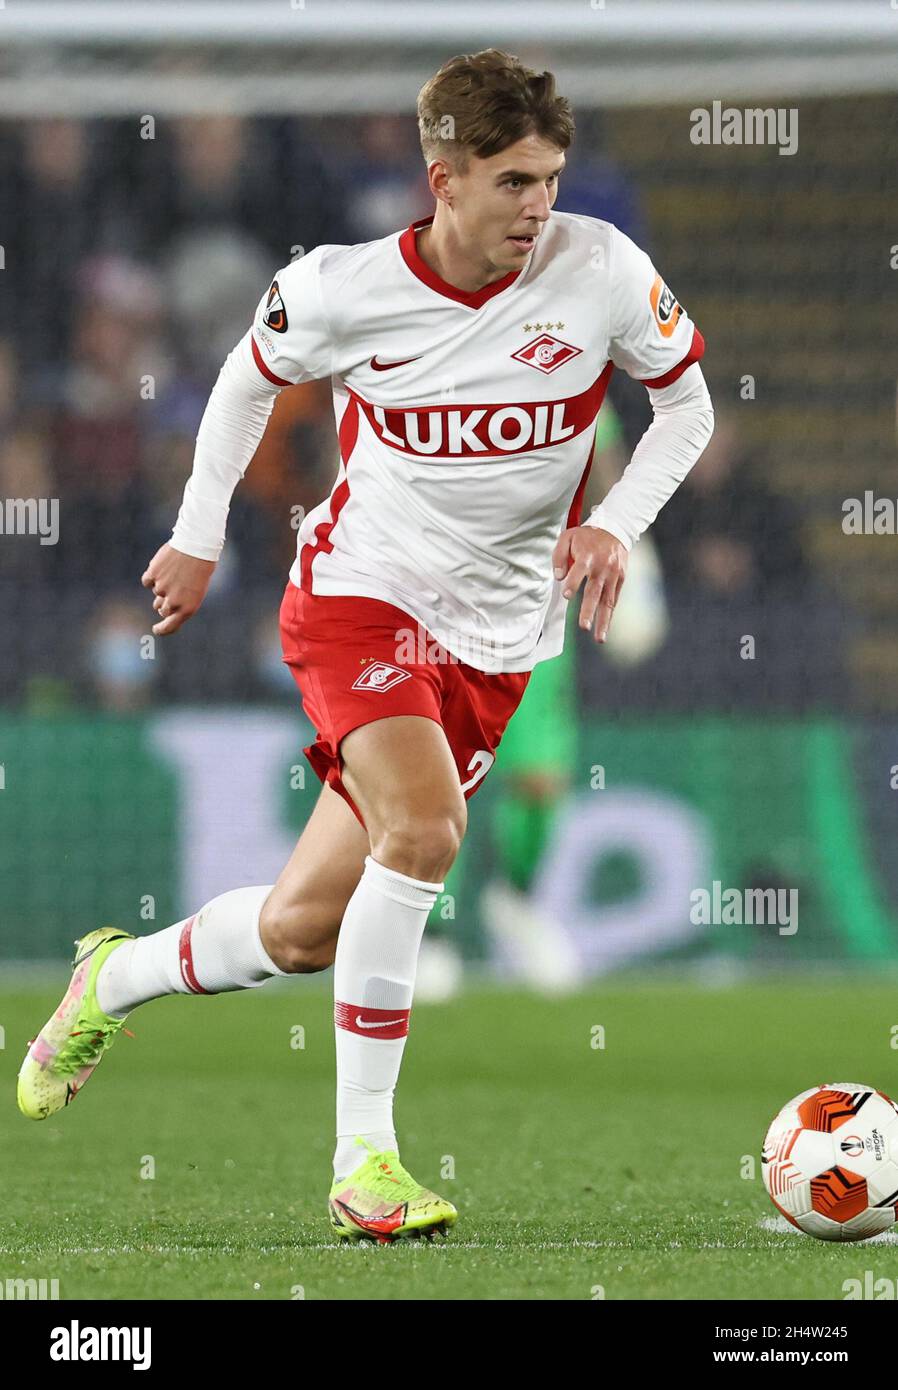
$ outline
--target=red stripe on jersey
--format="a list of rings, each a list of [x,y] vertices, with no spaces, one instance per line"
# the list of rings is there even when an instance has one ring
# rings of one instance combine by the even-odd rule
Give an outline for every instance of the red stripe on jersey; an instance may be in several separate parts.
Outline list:
[[[192,930],[196,919],[196,914],[186,922],[180,934],[179,941],[179,955],[181,976],[191,993],[198,994],[208,994],[209,992],[200,985],[195,974],[192,953]]]
[[[476,459],[506,458],[540,449],[550,449],[593,427],[614,365],[608,362],[600,375],[579,395],[560,399],[497,404],[484,403],[423,406],[412,408],[375,406],[349,388],[379,441],[406,456],[430,460],[434,457]],[[515,431],[516,438],[509,437],[507,427]]]
[[[586,465],[570,507],[566,523],[566,528],[579,526],[581,521],[583,499],[593,460],[595,445],[595,431],[593,431],[592,441]],[[599,378],[600,391],[599,398],[599,408],[603,400],[606,389],[614,369],[614,364],[609,362]]]
[[[700,360],[704,353],[705,345],[703,337],[697,328],[694,328],[692,342],[688,352],[681,362],[665,374],[653,379],[642,379],[642,384],[649,388],[659,389],[674,383],[691,364]]]
[[[331,495],[330,504],[330,518],[316,526],[314,542],[309,542],[302,547],[300,567],[301,587],[308,592],[312,592],[312,563],[319,553],[333,551],[331,533],[350,494],[348,478],[344,478]],[[351,393],[341,420],[338,434],[341,457],[345,469],[357,442],[359,429],[359,418],[358,403]]]
[[[334,1020],[337,1027],[365,1036],[383,1039],[393,1039],[405,1036],[408,1032],[410,1009],[400,1009],[388,1010],[353,1005],[337,1001],[334,1010]]]
[[[412,224],[399,237],[399,248],[405,263],[415,276],[429,288],[454,301],[476,309],[507,288],[521,274],[520,270],[513,271],[473,292],[466,292],[452,285],[437,274],[421,257],[417,247],[416,235],[418,230],[431,224],[435,218],[431,215]]]
[[[284,387],[289,386],[294,384],[274,374],[267,366],[262,357],[255,339],[251,334],[251,343],[253,355],[257,366],[262,374],[272,383]]]

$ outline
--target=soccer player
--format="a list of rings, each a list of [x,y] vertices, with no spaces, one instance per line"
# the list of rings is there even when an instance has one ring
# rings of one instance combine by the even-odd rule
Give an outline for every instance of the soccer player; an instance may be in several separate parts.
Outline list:
[[[342,461],[330,496],[304,519],[281,610],[282,644],[317,736],[305,751],[324,788],[278,883],[226,892],[164,930],[138,938],[109,926],[79,940],[69,992],[29,1049],[19,1078],[19,1106],[36,1120],[60,1110],[79,1092],[133,1008],[169,993],[203,995],[259,986],[271,977],[334,968],[337,1138],[329,1210],[336,1236],[382,1240],[445,1231],[457,1220],[454,1205],[420,1185],[400,1164],[391,1108],[408,1031],[419,942],[465,831],[466,800],[483,780],[535,664],[561,652],[567,602],[582,589],[578,625],[604,642],[632,546],[698,458],[713,430],[713,411],[700,367],[703,339],[644,253],[608,222],[552,210],[574,128],[571,110],[548,72],[538,74],[503,52],[489,50],[448,60],[418,94],[419,128],[435,209],[432,216],[379,240],[351,246],[322,245],[281,269],[261,301],[253,325],[229,355],[209,399],[176,525],[142,577],[154,595],[155,635],[170,635],[200,608],[221,551],[231,496],[259,444],[277,392],[289,384],[330,377]],[[615,365],[646,384],[655,415],[623,475],[584,522],[581,507],[598,410]]]

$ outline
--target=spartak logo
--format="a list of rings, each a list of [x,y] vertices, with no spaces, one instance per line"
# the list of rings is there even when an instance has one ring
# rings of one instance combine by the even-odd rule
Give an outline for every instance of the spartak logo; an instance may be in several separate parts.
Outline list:
[[[352,688],[359,690],[371,690],[386,691],[402,681],[410,678],[411,673],[400,669],[385,662],[376,662],[369,666],[353,683]]]
[[[518,360],[546,374],[553,372],[567,361],[580,354],[582,350],[548,334],[544,333],[511,355],[514,360]]]

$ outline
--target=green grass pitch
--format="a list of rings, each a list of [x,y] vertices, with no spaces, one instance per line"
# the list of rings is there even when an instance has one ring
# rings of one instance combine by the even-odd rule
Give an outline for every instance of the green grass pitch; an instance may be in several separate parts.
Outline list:
[[[445,1243],[336,1246],[325,1218],[333,1138],[333,1041],[328,983],[316,979],[211,999],[164,999],[131,1014],[135,1038],[121,1037],[71,1109],[43,1123],[27,1121],[14,1106],[15,1075],[25,1045],[58,1001],[62,989],[1,991],[2,1067],[0,1278],[57,1278],[61,1299],[625,1299],[841,1299],[844,1279],[898,1275],[898,1243],[832,1245],[776,1229],[757,1160],[765,1127],[778,1107],[800,1089],[829,1080],[856,1080],[898,1094],[898,1054],[890,1045],[898,1003],[888,983],[751,984],[707,991],[688,984],[613,981],[560,1001],[479,988],[443,1005],[416,1005],[395,1106],[404,1163],[420,1180],[450,1196],[460,1211],[458,1226]],[[755,1157],[754,1177],[742,1176],[745,1155]]]

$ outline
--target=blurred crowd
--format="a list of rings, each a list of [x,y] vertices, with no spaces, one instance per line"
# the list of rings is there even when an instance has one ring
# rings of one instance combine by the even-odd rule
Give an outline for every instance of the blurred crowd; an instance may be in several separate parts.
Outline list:
[[[322,381],[281,393],[263,443],[234,498],[225,553],[203,611],[202,662],[196,661],[196,640],[168,642],[165,662],[148,660],[139,643],[152,624],[150,599],[138,582],[147,562],[171,530],[190,468],[197,426],[222,360],[244,332],[272,274],[302,247],[367,240],[387,234],[433,211],[413,120],[386,115],[321,121],[223,116],[157,121],[41,119],[0,128],[4,288],[0,304],[0,498],[58,498],[60,511],[59,543],[42,547],[34,537],[0,536],[0,642],[12,658],[0,664],[0,702],[32,708],[90,702],[124,712],[156,699],[260,699],[293,692],[292,679],[281,663],[276,621],[278,602],[295,545],[294,518],[327,495],[338,463],[329,384]],[[798,592],[807,581],[795,517],[743,459],[733,418],[726,418],[705,458],[663,515],[655,532],[665,575],[691,602],[752,603]],[[622,173],[597,154],[601,139],[592,138],[569,161],[557,208],[606,217],[652,251],[636,193]],[[616,373],[610,396],[631,450],[651,419],[645,392]]]
[[[33,537],[4,535],[0,541],[0,581],[15,660],[3,663],[0,697],[10,702],[95,697],[103,704],[129,708],[165,686],[160,664],[142,659],[133,635],[148,632],[152,608],[138,581],[154,550],[169,537],[190,468],[196,430],[220,364],[247,327],[274,272],[304,246],[370,240],[431,210],[413,124],[384,116],[316,129],[313,122],[221,116],[156,122],[37,120],[0,130],[5,269],[0,307],[0,498],[59,498],[60,528],[58,544],[41,547]],[[296,543],[291,520],[327,495],[337,462],[329,384],[283,392],[262,446],[234,500],[225,554],[208,600],[212,619],[239,606],[252,629],[238,645],[235,631],[213,621],[205,640],[221,650],[211,664],[221,679],[209,694],[249,698],[283,679],[270,623],[253,620],[253,593],[265,593],[270,611]],[[179,694],[179,661],[165,666],[170,694]],[[246,663],[246,640],[258,657]]]

